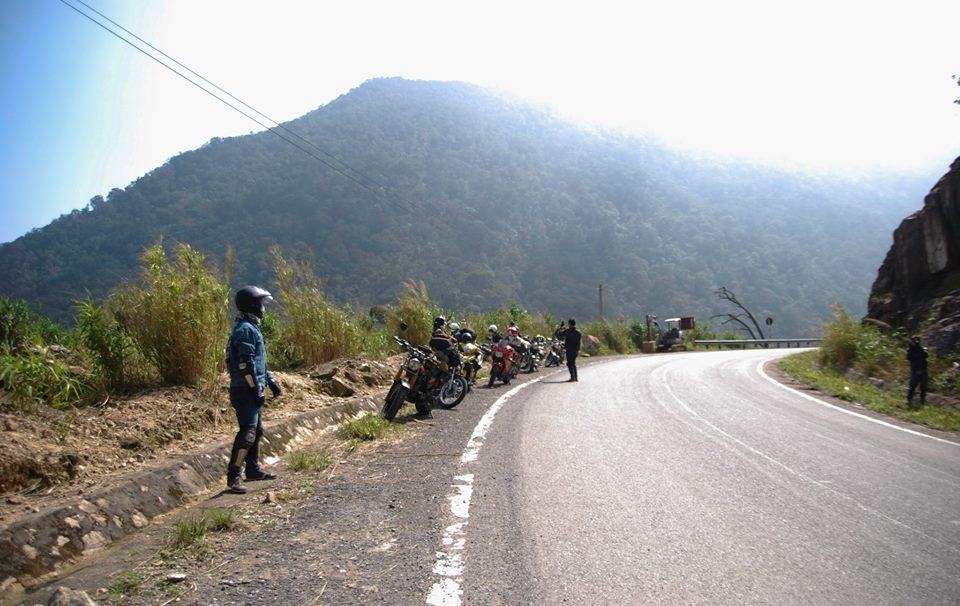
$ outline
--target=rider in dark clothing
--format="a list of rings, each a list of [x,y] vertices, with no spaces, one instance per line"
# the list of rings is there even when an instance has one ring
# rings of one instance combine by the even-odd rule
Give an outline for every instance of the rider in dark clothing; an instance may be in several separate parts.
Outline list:
[[[259,465],[259,447],[263,432],[261,413],[265,401],[264,390],[268,386],[274,397],[280,396],[281,389],[267,370],[265,345],[259,326],[263,317],[265,301],[273,300],[269,292],[256,286],[247,286],[236,292],[235,303],[240,312],[227,346],[227,363],[230,376],[230,401],[235,410],[239,428],[235,438],[227,471],[228,491],[241,495],[248,490],[241,482],[241,472],[244,468],[247,481],[275,479],[276,475],[262,470]]]
[[[444,316],[438,316],[434,321],[432,337],[429,344],[434,351],[443,352],[446,356],[451,350],[455,352],[457,340],[452,336],[444,332],[445,320]]]
[[[568,328],[563,332],[568,369],[570,374],[570,378],[567,382],[578,382],[576,360],[581,344],[581,333],[576,327],[576,320],[572,318],[568,320]]]
[[[920,391],[920,406],[924,406],[928,383],[927,364],[928,353],[926,348],[921,345],[920,340],[918,336],[912,336],[907,351],[906,358],[909,362],[911,371],[908,390],[907,401],[908,408],[913,409],[912,401],[915,390],[919,385]]]

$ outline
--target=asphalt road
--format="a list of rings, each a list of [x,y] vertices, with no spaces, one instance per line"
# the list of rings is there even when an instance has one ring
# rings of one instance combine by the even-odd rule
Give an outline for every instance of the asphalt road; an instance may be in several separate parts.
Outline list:
[[[275,505],[262,504],[266,484],[243,496],[212,494],[197,507],[225,507],[242,500],[256,512],[242,521],[251,531],[224,534],[211,548],[211,558],[188,572],[188,586],[176,601],[183,606],[372,605],[490,606],[563,605],[691,605],[960,604],[960,439],[833,406],[768,379],[761,369],[764,362],[797,350],[646,355],[590,360],[580,366],[580,383],[566,383],[566,368],[520,376],[513,385],[474,390],[455,411],[437,410],[427,423],[401,415],[402,437],[377,444],[363,456],[348,456],[323,477],[291,474],[291,482],[311,485],[309,498]],[[142,536],[100,556],[103,562],[141,568],[157,560],[134,551],[151,543]],[[107,585],[114,578],[95,564],[55,583],[88,590]],[[156,589],[129,596],[123,603],[140,606],[172,603],[168,592]]]
[[[602,361],[582,368],[579,383],[565,383],[566,372],[544,377],[499,400],[479,425],[450,482],[448,521],[440,541],[428,604],[510,605],[601,604],[960,604],[960,445],[952,438],[851,413],[787,389],[764,376],[762,362],[791,352],[762,350],[644,356]]]

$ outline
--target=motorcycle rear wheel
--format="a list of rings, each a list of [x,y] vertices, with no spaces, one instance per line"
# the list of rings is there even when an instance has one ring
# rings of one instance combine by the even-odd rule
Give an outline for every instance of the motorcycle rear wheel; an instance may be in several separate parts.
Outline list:
[[[389,421],[393,420],[405,401],[408,389],[402,385],[398,380],[391,387],[386,397],[382,411],[382,417]]]
[[[423,397],[427,394],[419,394],[422,398],[415,400],[415,406],[417,411],[419,415],[430,415],[432,408],[431,402]]]
[[[490,375],[487,387],[492,387],[496,379],[500,378],[501,366],[493,366],[490,371]]]
[[[468,390],[468,385],[466,380],[463,376],[457,375],[452,382],[448,381],[442,386],[437,398],[437,402],[440,407],[446,409],[452,409],[462,402]]]

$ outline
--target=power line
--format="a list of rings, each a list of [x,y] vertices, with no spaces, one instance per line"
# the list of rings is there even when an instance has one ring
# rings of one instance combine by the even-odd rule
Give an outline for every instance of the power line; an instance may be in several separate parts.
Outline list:
[[[277,128],[267,125],[150,53],[85,12],[65,0],[59,0],[64,4],[125,43],[222,103],[260,126],[337,173],[373,193],[384,198],[388,202],[392,202],[386,195],[387,187],[372,179],[367,178],[341,160],[321,149],[313,143],[291,130],[281,125],[271,118],[251,106],[128,30],[80,0],[75,0],[90,10],[147,46],[236,101],[276,125]],[[345,167],[344,170],[330,163],[281,133],[278,128],[303,141],[323,154],[328,156]],[[393,193],[394,198],[403,203],[403,209],[414,213],[416,204]],[[376,188],[347,173],[347,169],[376,185]]]
[[[253,107],[176,59],[111,19],[82,0],[74,0],[135,39],[213,87],[291,135],[312,147],[329,158],[337,162],[349,170],[354,170],[339,158],[325,151],[306,138],[284,126],[269,116]],[[372,181],[379,187],[383,187],[378,182]]]

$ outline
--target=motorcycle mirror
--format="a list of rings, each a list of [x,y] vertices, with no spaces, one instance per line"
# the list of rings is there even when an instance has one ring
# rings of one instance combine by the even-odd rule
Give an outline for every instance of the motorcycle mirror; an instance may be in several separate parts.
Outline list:
[[[399,326],[400,330],[403,331],[407,330],[408,326],[405,322],[401,321],[400,325]]]

